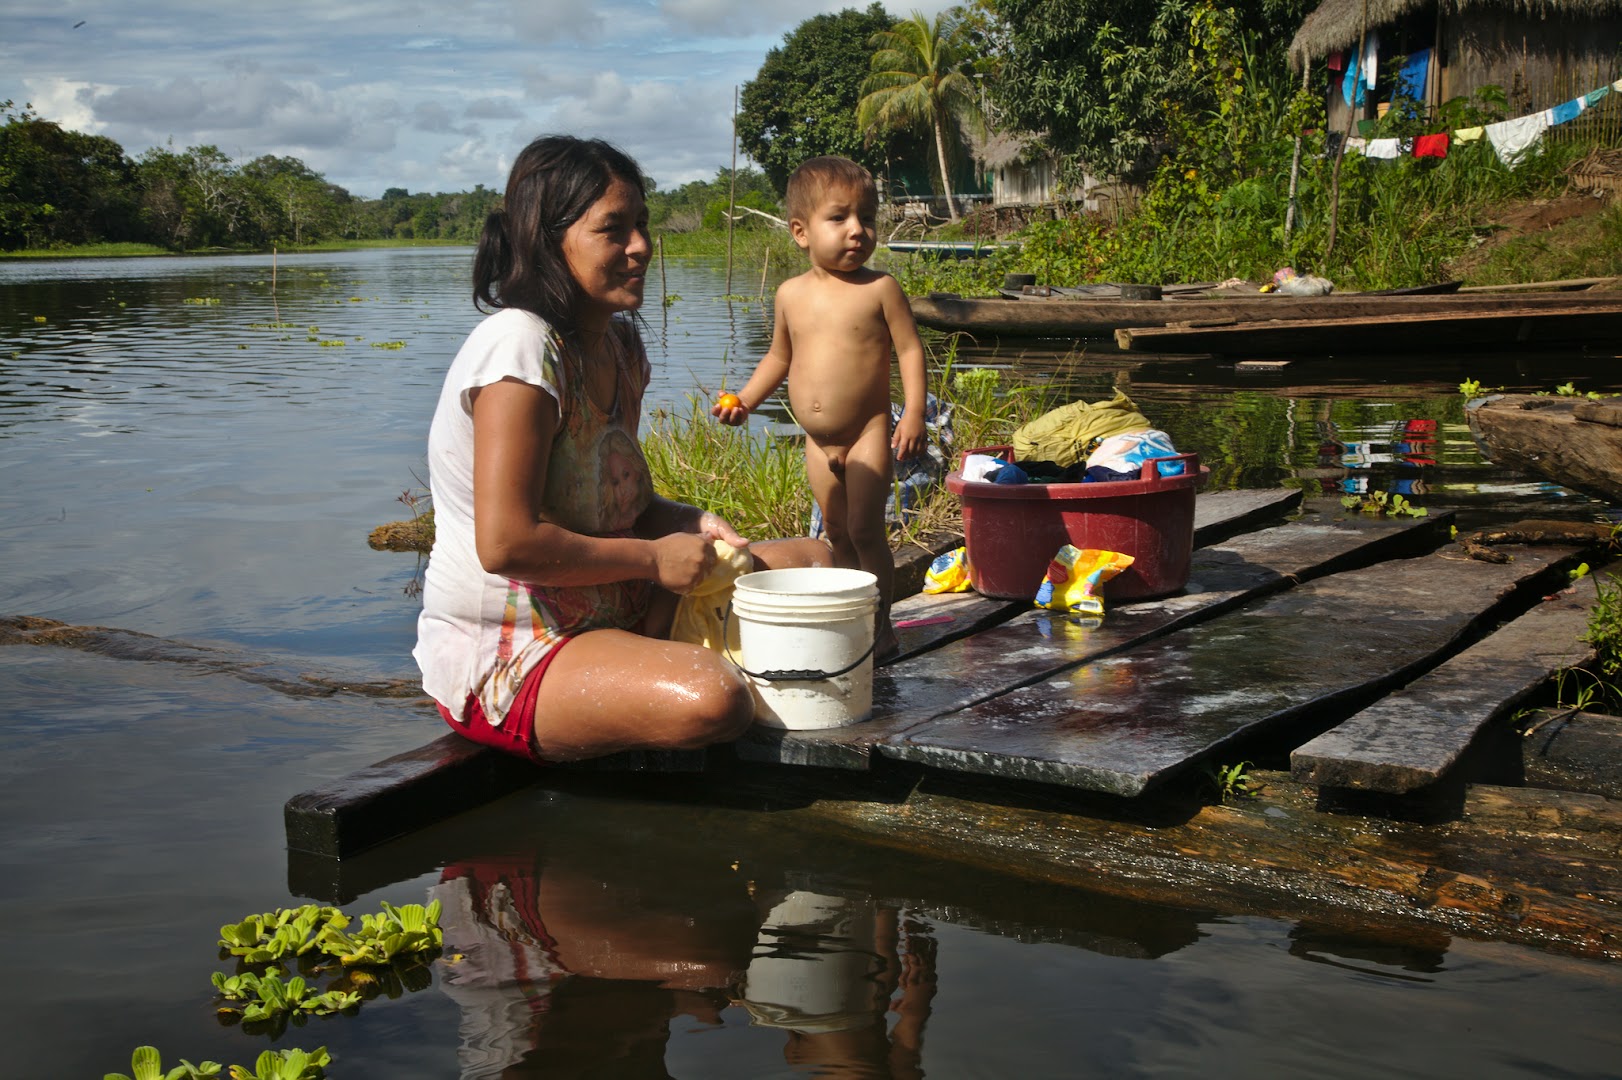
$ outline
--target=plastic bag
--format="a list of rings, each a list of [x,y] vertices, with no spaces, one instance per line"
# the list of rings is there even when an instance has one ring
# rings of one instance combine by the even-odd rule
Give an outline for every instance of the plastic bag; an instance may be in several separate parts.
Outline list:
[[[966,591],[971,588],[968,559],[966,548],[960,546],[935,558],[926,570],[921,592],[931,594]]]
[[[1034,600],[1038,608],[1101,616],[1104,612],[1102,585],[1134,563],[1134,557],[1122,553],[1097,549],[1080,549],[1067,544],[1060,548],[1049,566],[1046,577],[1039,587]]]
[[[1177,453],[1170,438],[1165,432],[1152,428],[1114,435],[1107,438],[1087,457],[1087,468],[1102,467],[1117,473],[1132,473],[1135,479],[1141,471],[1143,464],[1152,459],[1172,457]],[[1179,461],[1160,461],[1157,466],[1158,475],[1162,477],[1182,475],[1186,470],[1186,462]]]

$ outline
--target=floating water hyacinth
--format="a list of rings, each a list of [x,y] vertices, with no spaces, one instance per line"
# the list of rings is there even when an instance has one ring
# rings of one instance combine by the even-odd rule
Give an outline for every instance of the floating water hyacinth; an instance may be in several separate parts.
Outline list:
[[[182,303],[186,305],[217,305],[221,303],[220,299],[216,297],[189,297],[183,299]]]

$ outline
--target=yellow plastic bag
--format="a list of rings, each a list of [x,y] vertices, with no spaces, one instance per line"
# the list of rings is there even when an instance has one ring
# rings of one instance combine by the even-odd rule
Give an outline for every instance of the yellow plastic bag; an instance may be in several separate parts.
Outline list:
[[[1080,549],[1068,544],[1060,549],[1050,564],[1046,577],[1040,585],[1034,600],[1036,606],[1050,610],[1101,616],[1104,612],[1102,585],[1134,563],[1134,557],[1123,553],[1094,549]]]
[[[967,591],[971,588],[968,559],[966,548],[961,546],[934,558],[926,570],[921,592],[930,594]]]

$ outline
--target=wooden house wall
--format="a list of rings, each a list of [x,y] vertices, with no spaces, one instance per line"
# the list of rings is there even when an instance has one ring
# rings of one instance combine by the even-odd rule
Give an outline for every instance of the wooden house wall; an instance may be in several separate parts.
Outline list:
[[[1444,13],[1438,21],[1436,5],[1427,5],[1396,23],[1374,28],[1379,37],[1380,95],[1388,94],[1386,73],[1395,57],[1434,45],[1440,35],[1439,63],[1434,59],[1427,86],[1426,103],[1432,107],[1455,97],[1469,97],[1484,86],[1497,85],[1506,92],[1510,117],[1554,105],[1622,77],[1622,14],[1579,17],[1554,16],[1541,18],[1475,7],[1461,13]],[[1320,86],[1327,80],[1328,122],[1330,130],[1345,130],[1350,116],[1341,92],[1342,72],[1326,71],[1323,57],[1314,62]],[[1376,102],[1372,97],[1358,112],[1359,118],[1376,116]],[[1349,63],[1356,48],[1345,51]]]

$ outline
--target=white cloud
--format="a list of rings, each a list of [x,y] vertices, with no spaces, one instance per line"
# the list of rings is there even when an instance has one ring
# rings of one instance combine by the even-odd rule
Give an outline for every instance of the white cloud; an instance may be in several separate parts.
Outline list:
[[[10,0],[0,41],[0,99],[32,101],[42,115],[75,130],[110,136],[135,157],[153,145],[215,145],[241,162],[263,154],[293,155],[357,194],[378,194],[390,185],[450,192],[479,183],[500,186],[513,156],[533,136],[552,130],[602,136],[626,148],[662,185],[709,177],[730,161],[732,92],[755,75],[766,51],[803,20],[822,12],[864,5],[864,0],[360,0],[286,0],[276,5],[221,4],[216,0],[76,0],[71,10],[40,0]],[[943,8],[946,3],[893,0],[894,8]]]

